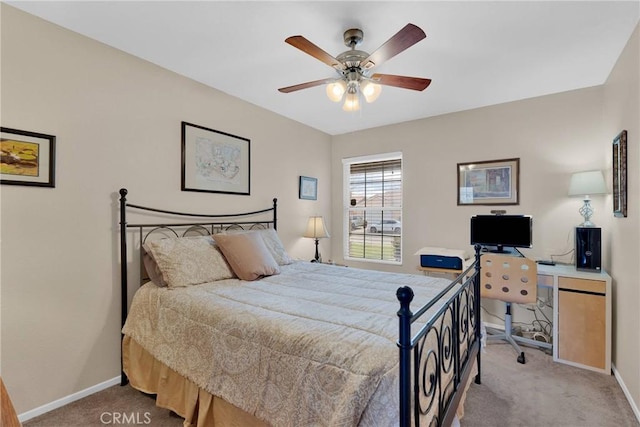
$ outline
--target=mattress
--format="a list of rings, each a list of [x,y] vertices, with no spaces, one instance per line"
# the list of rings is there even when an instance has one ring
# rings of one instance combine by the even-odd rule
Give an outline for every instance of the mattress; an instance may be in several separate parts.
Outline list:
[[[410,286],[415,294],[413,307],[418,307],[433,299],[450,282],[444,279],[415,275],[388,273],[300,261],[281,267],[281,274],[250,282],[230,279],[181,288],[167,289],[148,282],[136,292],[123,332],[157,360],[209,393],[274,426],[392,426],[398,424],[398,349],[396,344],[398,330],[396,289],[401,286]],[[440,308],[437,303],[430,311]],[[423,324],[415,323],[416,330]]]

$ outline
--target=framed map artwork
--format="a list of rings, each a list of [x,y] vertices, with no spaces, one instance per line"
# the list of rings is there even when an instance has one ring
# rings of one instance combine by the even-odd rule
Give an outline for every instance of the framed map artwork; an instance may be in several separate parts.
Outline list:
[[[190,191],[250,195],[250,140],[230,134],[182,121],[182,166],[181,187],[182,191]]]

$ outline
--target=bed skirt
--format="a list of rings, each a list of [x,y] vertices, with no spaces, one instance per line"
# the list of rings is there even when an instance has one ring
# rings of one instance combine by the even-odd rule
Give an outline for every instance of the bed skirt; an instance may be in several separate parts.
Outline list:
[[[123,368],[129,379],[130,385],[134,388],[142,392],[156,395],[156,405],[174,412],[184,418],[184,427],[243,427],[247,426],[266,427],[270,425],[218,397],[212,395],[206,391],[157,360],[133,339],[125,335],[123,340],[122,347]]]
[[[174,412],[184,418],[184,427],[270,427],[267,423],[227,402],[223,399],[213,395],[157,360],[133,339],[125,334],[123,339],[122,348],[123,368],[128,377],[130,385],[134,388],[144,393],[156,395],[156,405]],[[457,409],[454,425],[459,425],[459,420],[464,416],[464,404],[467,391],[473,379],[477,373],[477,365],[474,361],[471,374],[464,388],[463,394]]]

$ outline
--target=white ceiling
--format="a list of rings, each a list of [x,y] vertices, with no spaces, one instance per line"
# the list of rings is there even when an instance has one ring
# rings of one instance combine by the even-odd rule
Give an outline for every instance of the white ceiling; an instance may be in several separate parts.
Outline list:
[[[332,135],[559,92],[603,84],[639,20],[640,1],[509,2],[503,1],[431,1],[391,2],[369,1],[343,2],[198,1],[21,2],[5,2],[13,6],[244,100]],[[334,56],[347,49],[342,40],[344,30],[355,27],[364,30],[364,41],[359,49],[371,53],[409,22],[425,30],[427,38],[376,68],[375,72],[431,78],[433,83],[423,92],[385,86],[376,103],[364,105],[360,112],[347,113],[326,97],[322,86],[287,94],[276,91],[280,87],[336,76],[332,68],[284,42],[287,36],[301,35]]]

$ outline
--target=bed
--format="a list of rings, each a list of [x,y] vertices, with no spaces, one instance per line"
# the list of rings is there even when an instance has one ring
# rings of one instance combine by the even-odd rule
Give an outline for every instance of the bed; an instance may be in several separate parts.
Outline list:
[[[450,426],[472,376],[480,384],[479,246],[476,250],[476,262],[453,281],[425,276],[380,272],[290,259],[277,235],[277,200],[268,208],[244,213],[203,215],[152,208],[127,202],[127,189],[120,189],[120,255],[122,290],[122,385],[131,384],[135,389],[156,395],[156,404],[174,411],[185,419],[184,426]],[[129,267],[140,272],[130,281]],[[128,224],[127,212],[140,222]]]

